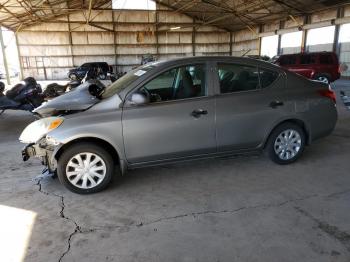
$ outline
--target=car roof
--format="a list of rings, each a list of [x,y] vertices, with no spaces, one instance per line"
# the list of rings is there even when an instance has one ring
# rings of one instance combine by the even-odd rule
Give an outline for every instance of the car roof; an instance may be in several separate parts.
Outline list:
[[[191,63],[196,63],[200,62],[213,61],[213,62],[217,61],[234,63],[238,63],[254,65],[263,66],[265,67],[280,68],[280,67],[273,64],[269,62],[253,58],[246,57],[224,56],[191,56],[189,57],[174,58],[172,59],[166,60],[162,60],[151,63],[152,65],[157,66],[162,66],[173,65],[190,62]]]

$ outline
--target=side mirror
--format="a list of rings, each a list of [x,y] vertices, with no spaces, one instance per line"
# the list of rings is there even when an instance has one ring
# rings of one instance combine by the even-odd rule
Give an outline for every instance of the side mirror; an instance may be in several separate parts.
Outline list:
[[[148,98],[145,94],[138,92],[136,92],[131,95],[127,101],[127,105],[131,105],[129,106],[136,105],[141,105],[149,103],[149,99]]]

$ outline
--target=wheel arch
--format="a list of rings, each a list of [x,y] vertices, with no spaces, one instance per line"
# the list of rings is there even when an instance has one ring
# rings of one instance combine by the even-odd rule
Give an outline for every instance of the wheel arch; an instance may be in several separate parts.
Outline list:
[[[315,72],[313,79],[316,79],[321,76],[324,76],[328,78],[329,82],[332,82],[332,75],[326,72],[317,72],[316,74]]]
[[[308,146],[311,142],[311,139],[310,130],[303,120],[296,118],[288,118],[290,119],[285,119],[279,122],[269,131],[268,136],[265,138],[263,146],[264,150],[270,137],[274,130],[281,125],[285,123],[292,123],[298,125],[304,132],[306,139],[306,143]]]
[[[77,138],[66,143],[61,146],[53,156],[57,162],[65,149],[79,143],[86,142],[95,144],[103,148],[108,151],[111,155],[115,164],[119,166],[120,169],[122,174],[124,174],[126,170],[126,165],[125,161],[122,160],[121,155],[113,145],[107,141],[103,139],[95,137],[80,137],[82,138]]]

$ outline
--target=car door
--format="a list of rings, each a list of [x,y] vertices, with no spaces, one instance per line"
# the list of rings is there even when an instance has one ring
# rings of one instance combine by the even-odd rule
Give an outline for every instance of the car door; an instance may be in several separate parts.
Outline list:
[[[200,64],[193,64],[174,67],[164,70],[159,74],[149,81],[138,87],[133,93],[144,91],[147,89],[151,99],[149,103],[142,105],[129,105],[125,102],[122,119],[124,144],[127,161],[131,163],[139,163],[151,161],[159,161],[176,158],[186,157],[216,152],[215,127],[215,98],[211,95],[213,91],[207,74],[208,70],[207,64],[204,63]],[[125,98],[130,99],[132,93]]]
[[[256,148],[260,145],[268,133],[280,118],[289,111],[293,111],[295,105],[291,102],[285,101],[284,86],[285,79],[283,73],[269,69],[258,68],[254,65],[223,63],[217,63],[217,88],[218,95],[216,96],[217,126],[217,135],[218,151],[220,152],[251,149]]]

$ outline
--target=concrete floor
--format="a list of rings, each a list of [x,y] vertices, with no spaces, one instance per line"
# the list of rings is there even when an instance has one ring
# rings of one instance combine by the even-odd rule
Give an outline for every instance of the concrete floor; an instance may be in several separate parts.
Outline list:
[[[33,160],[23,163],[20,156],[21,145],[17,140],[22,129],[33,120],[30,114],[19,112],[6,112],[0,118],[0,236],[0,261],[16,261],[22,257],[24,261],[174,261],[291,261],[326,262],[333,261],[350,261],[350,112],[338,101],[339,121],[333,134],[307,148],[303,156],[297,163],[287,166],[276,165],[263,156],[255,156],[204,161],[131,171],[121,179],[116,179],[107,190],[98,194],[84,196],[71,193],[59,184],[59,180],[48,178],[37,183],[31,180],[40,173],[42,168],[38,161]],[[336,89],[350,89],[350,82],[339,82]]]

